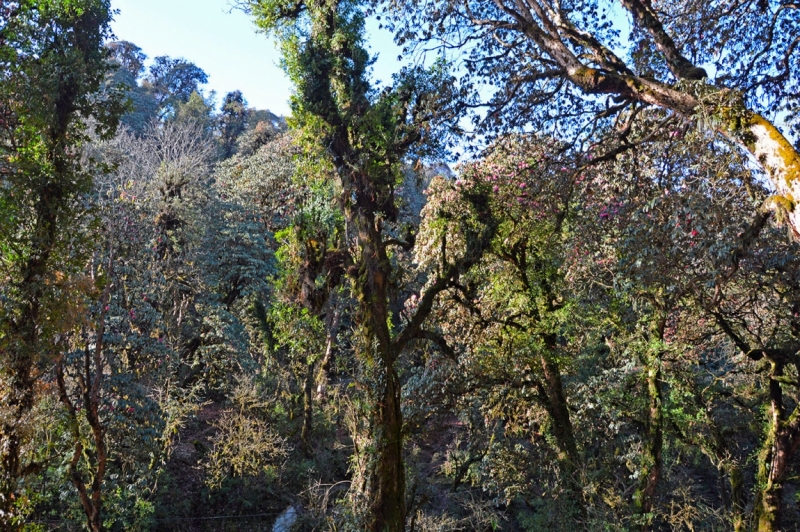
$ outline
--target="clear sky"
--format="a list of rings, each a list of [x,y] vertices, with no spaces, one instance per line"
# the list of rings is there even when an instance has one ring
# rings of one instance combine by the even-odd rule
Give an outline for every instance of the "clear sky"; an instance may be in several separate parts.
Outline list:
[[[278,65],[279,53],[274,43],[256,31],[251,19],[240,11],[231,9],[229,0],[112,0],[112,7],[119,11],[112,26],[117,39],[130,41],[138,46],[151,58],[163,55],[189,60],[208,73],[209,82],[205,87],[206,91],[215,90],[218,94],[218,100],[228,92],[239,89],[251,106],[285,115],[289,113],[288,101],[291,91],[290,83]],[[387,32],[380,32],[375,23],[368,23],[368,29],[373,54],[379,52],[379,60],[375,67],[375,77],[386,82],[400,66],[396,59],[400,51],[393,44]]]

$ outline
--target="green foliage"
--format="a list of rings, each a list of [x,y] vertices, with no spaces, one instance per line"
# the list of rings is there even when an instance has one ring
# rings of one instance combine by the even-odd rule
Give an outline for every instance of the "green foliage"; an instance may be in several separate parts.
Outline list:
[[[144,87],[151,91],[159,105],[161,117],[168,116],[176,112],[180,103],[188,103],[193,93],[198,92],[199,86],[207,82],[207,74],[201,69],[192,63],[183,59],[176,59],[165,56],[155,57],[149,69],[149,74],[145,80]]]
[[[212,448],[207,461],[204,466],[208,472],[207,483],[213,488],[220,488],[223,481],[228,475],[258,477],[261,482],[273,482],[278,475],[279,469],[288,454],[289,450],[286,439],[277,434],[270,426],[271,399],[264,395],[257,382],[244,377],[232,391],[231,398],[231,408],[225,411],[216,423],[217,432],[212,440]]]
[[[90,254],[84,227],[91,227],[92,218],[87,208],[86,196],[91,190],[93,174],[108,170],[95,160],[82,158],[82,150],[93,134],[107,138],[115,132],[122,109],[121,93],[115,86],[103,90],[102,83],[110,68],[103,42],[110,34],[110,3],[98,0],[75,0],[71,1],[17,2],[2,5],[0,52],[0,169],[0,266],[3,272],[0,287],[0,373],[5,381],[0,436],[2,451],[0,476],[0,524],[9,529],[17,521],[16,496],[18,484],[35,465],[30,463],[29,420],[37,399],[39,367],[52,363],[53,354],[60,351],[57,340],[72,327],[73,296],[81,282],[75,278]]]
[[[205,100],[199,92],[193,91],[189,96],[185,102],[180,102],[175,105],[173,120],[180,122],[196,123],[201,125],[203,131],[206,135],[210,135],[213,123],[212,118],[213,106],[211,102]]]
[[[290,119],[251,109],[238,91],[226,95],[219,113],[200,89],[207,75],[187,60],[159,57],[145,77],[143,50],[128,42],[105,43],[110,7],[102,1],[9,2],[0,7],[0,433],[3,438],[2,517],[6,528],[40,529],[50,519],[62,526],[114,530],[261,529],[289,505],[299,510],[298,530],[744,530],[749,522],[766,530],[797,527],[797,515],[787,502],[799,487],[791,466],[799,438],[800,263],[797,244],[781,231],[771,190],[753,176],[752,163],[719,137],[720,107],[742,104],[739,94],[689,79],[674,84],[668,58],[637,19],[626,42],[630,72],[624,72],[591,38],[615,42],[617,29],[597,2],[559,6],[565,16],[542,37],[565,43],[584,68],[571,73],[501,11],[501,2],[469,2],[494,37],[475,32],[462,3],[435,0],[414,6],[400,39],[431,38],[436,31],[468,39],[473,51],[457,84],[446,61],[403,69],[382,91],[372,86],[364,27],[374,5],[354,0],[315,2],[256,0],[239,2],[282,47],[284,68],[296,86]],[[730,20],[769,20],[789,31],[796,9],[744,2],[723,13],[713,1],[706,6],[660,3],[653,12],[672,34],[693,35],[701,19],[733,36]],[[762,76],[747,92],[755,107],[791,99],[764,66],[787,41],[776,33],[760,58],[715,35],[722,84],[742,85],[741,56]],[[463,138],[458,123],[464,109],[478,102],[469,82],[488,79],[500,90],[481,126],[493,144],[456,170],[423,162],[442,157]],[[677,115],[654,100],[586,98],[573,86],[603,62],[603,77],[627,76],[633,90],[658,86],[698,100],[702,109]],[[679,46],[710,60],[704,43],[689,40]],[[129,101],[121,132],[112,135],[126,93]],[[531,123],[537,133],[510,133],[506,125]],[[80,489],[98,499],[87,505]]]

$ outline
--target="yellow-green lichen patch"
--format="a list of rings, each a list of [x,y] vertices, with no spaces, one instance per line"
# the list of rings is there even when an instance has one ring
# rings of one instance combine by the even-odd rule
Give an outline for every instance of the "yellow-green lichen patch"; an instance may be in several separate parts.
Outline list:
[[[794,210],[796,203],[792,197],[788,195],[775,194],[766,200],[765,205],[775,213],[776,220],[780,223],[784,223],[785,221],[790,220],[790,215]]]
[[[768,150],[772,153],[758,153],[768,151],[753,145],[751,149],[760,162],[764,163],[761,157],[766,157],[778,163],[773,165],[779,168],[766,168],[771,173],[776,170],[782,174],[784,183],[775,183],[780,189],[782,184],[791,191],[800,184],[800,156],[791,144],[774,125],[757,113],[751,113],[748,120],[748,128],[755,136],[760,138],[755,142],[764,145],[769,145]]]

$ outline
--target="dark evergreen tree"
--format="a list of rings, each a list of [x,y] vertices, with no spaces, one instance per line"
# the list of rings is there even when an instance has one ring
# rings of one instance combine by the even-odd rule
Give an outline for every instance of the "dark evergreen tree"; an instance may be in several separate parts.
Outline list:
[[[237,139],[246,129],[248,115],[247,102],[239,90],[226,94],[221,109],[221,113],[219,118],[222,149],[222,158],[228,158],[234,153]]]

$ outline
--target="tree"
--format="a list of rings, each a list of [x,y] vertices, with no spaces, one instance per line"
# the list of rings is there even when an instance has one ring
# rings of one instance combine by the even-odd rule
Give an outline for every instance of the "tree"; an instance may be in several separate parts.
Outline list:
[[[791,455],[793,424],[783,405],[786,390],[777,385],[788,361],[782,357],[796,346],[791,314],[794,307],[796,266],[791,244],[769,223],[773,214],[762,207],[769,193],[763,184],[751,182],[748,160],[703,131],[680,130],[676,136],[625,152],[613,161],[606,161],[585,191],[587,215],[595,215],[599,227],[582,231],[580,250],[590,251],[584,282],[609,286],[618,302],[607,305],[612,309],[627,300],[630,307],[626,321],[618,320],[621,334],[615,342],[626,343],[646,372],[647,409],[644,418],[643,478],[636,501],[646,517],[644,525],[654,525],[669,472],[667,452],[670,436],[689,443],[711,460],[730,485],[719,489],[735,530],[745,529],[745,510],[742,466],[748,456],[732,449],[722,435],[734,433],[739,441],[747,439],[735,433],[737,418],[747,414],[748,408],[732,416],[740,402],[721,399],[731,393],[740,398],[751,393],[752,376],[736,381],[733,373],[756,371],[752,364],[761,360],[768,377],[770,394],[763,398],[772,414],[765,417],[766,435],[761,442],[763,466],[753,489],[756,501],[753,518],[760,530],[773,530],[780,526],[780,494],[785,481],[785,464],[777,457]],[[707,373],[686,370],[688,359],[708,368]],[[649,134],[650,127],[633,127],[632,139]],[[645,114],[641,120],[663,120],[663,114]],[[601,264],[609,275],[596,272]]]
[[[643,108],[656,107],[667,111],[675,122],[698,122],[750,153],[767,175],[776,194],[771,201],[772,207],[785,212],[795,233],[800,235],[800,156],[775,121],[780,110],[796,111],[800,78],[796,75],[800,53],[795,39],[800,13],[796,4],[777,0],[693,3],[641,0],[623,0],[609,5],[596,1],[573,3],[544,0],[521,2],[485,0],[432,0],[421,3],[391,0],[387,4],[401,22],[397,34],[398,42],[425,42],[438,38],[445,48],[469,49],[470,59],[464,63],[471,77],[499,88],[488,104],[487,128],[553,124],[561,133],[576,139],[592,137],[600,123],[626,124],[615,133],[617,150],[631,148],[626,138],[629,125]],[[653,134],[662,137],[670,131],[654,129]],[[630,32],[621,40],[621,28]]]
[[[207,74],[193,63],[181,58],[174,59],[167,56],[160,56],[155,58],[149,69],[149,73],[144,82],[144,87],[148,89],[155,98],[160,108],[160,113],[162,117],[175,111],[179,103],[187,103],[193,93],[198,92],[201,84],[207,83]]]
[[[298,200],[297,210],[291,224],[274,235],[281,245],[277,253],[281,275],[275,283],[276,298],[270,310],[273,336],[277,347],[284,347],[300,368],[298,381],[302,381],[303,408],[301,440],[306,453],[311,454],[312,448],[314,384],[319,363],[325,364],[323,354],[330,356],[338,325],[338,292],[342,289],[346,254],[342,249],[343,220],[335,201],[335,189],[331,180],[315,180],[295,187],[293,194]]]
[[[126,111],[121,120],[121,124],[138,133],[143,132],[150,122],[157,118],[159,104],[152,92],[141,86],[139,82],[145,68],[144,63],[147,57],[137,45],[127,41],[116,41],[105,44],[111,55],[110,60],[117,68],[109,74],[107,84],[111,86],[120,85],[126,89],[130,107]]]
[[[238,137],[245,131],[248,116],[247,103],[240,90],[229,93],[225,96],[221,110],[221,115],[219,119],[221,131],[221,141],[223,149],[222,157],[225,158],[229,157],[233,154]]]
[[[198,127],[203,135],[210,138],[213,132],[215,121],[213,115],[213,92],[208,100],[202,95],[196,91],[191,94],[186,102],[181,102],[177,103],[174,110],[174,114],[169,119],[176,122],[181,122]]]
[[[17,481],[37,469],[38,464],[26,460],[26,424],[35,402],[39,366],[51,359],[62,325],[58,308],[71,298],[69,281],[83,262],[86,248],[75,228],[86,218],[83,197],[90,190],[93,172],[102,170],[92,160],[82,161],[81,151],[92,128],[101,136],[113,133],[122,110],[121,99],[116,90],[101,92],[102,82],[110,67],[103,43],[110,33],[111,10],[108,2],[101,0],[3,3],[0,31],[0,114],[3,120],[0,141],[0,259],[3,268],[2,303],[0,310],[0,346],[5,407],[0,428],[0,523],[12,530],[17,522]]]
[[[504,138],[483,159],[462,168],[454,190],[466,190],[478,183],[491,188],[489,213],[498,229],[484,258],[438,303],[437,321],[452,351],[450,355],[456,365],[451,378],[451,393],[461,415],[472,420],[478,437],[470,442],[464,462],[458,466],[454,482],[459,486],[467,476],[471,460],[491,464],[482,480],[508,500],[531,496],[535,489],[522,479],[516,486],[503,485],[494,478],[517,471],[538,484],[550,483],[560,518],[540,525],[555,530],[563,523],[580,521],[585,516],[580,441],[574,430],[565,380],[573,364],[573,355],[581,341],[571,339],[577,312],[574,297],[566,284],[565,252],[572,246],[568,220],[574,216],[575,175],[566,168],[575,166],[574,153],[550,157],[564,147],[551,139],[523,135]],[[440,210],[455,218],[462,206],[452,198],[453,190],[436,182],[429,190],[429,202],[424,211],[427,216]],[[549,457],[558,471],[554,479],[545,480],[545,467],[524,471],[531,463],[502,464],[502,454],[537,455],[536,451],[523,452],[532,445],[543,448],[537,454]],[[423,220],[419,241],[429,238],[431,228],[441,224],[435,216]],[[448,247],[457,245],[461,237],[456,233],[447,233]],[[437,262],[436,252],[417,260]],[[469,413],[471,404],[478,404],[481,415]]]
[[[403,328],[395,329],[400,323],[391,310],[393,268],[388,248],[410,244],[388,236],[397,215],[395,196],[401,161],[415,153],[424,154],[436,146],[436,131],[455,117],[445,104],[453,88],[451,79],[439,67],[430,72],[411,68],[395,78],[395,86],[378,94],[371,88],[366,74],[371,61],[363,45],[363,13],[360,3],[347,1],[323,3],[254,1],[245,3],[261,28],[281,38],[285,67],[298,91],[292,101],[295,127],[299,129],[309,157],[322,161],[336,179],[339,192],[337,202],[345,220],[353,294],[359,302],[355,320],[359,329],[357,353],[365,372],[370,407],[369,445],[361,459],[367,466],[355,495],[364,498],[370,511],[364,528],[376,531],[399,531],[405,529],[405,473],[403,463],[403,420],[400,406],[401,386],[396,364],[409,343],[420,336],[435,297],[480,255],[490,228],[465,231],[471,238],[462,257],[447,262],[429,282],[415,316]],[[482,210],[479,193],[474,193],[475,211]],[[478,214],[465,214],[465,224]]]
[[[105,228],[118,231],[102,240],[112,249],[104,253],[97,249],[91,268],[79,282],[84,296],[72,310],[76,317],[60,343],[61,354],[56,358],[55,377],[59,399],[64,410],[64,432],[68,435],[61,464],[66,464],[66,479],[59,475],[56,479],[61,483],[68,479],[76,491],[90,531],[102,531],[116,522],[130,529],[149,518],[147,490],[154,486],[161,470],[161,459],[168,451],[170,443],[168,405],[157,403],[149,392],[165,385],[172,376],[169,370],[174,364],[174,353],[159,334],[158,328],[161,317],[150,303],[158,296],[144,283],[137,283],[140,273],[129,267],[137,261],[143,242],[135,237],[136,226],[120,218]]]
[[[118,63],[121,69],[136,81],[141,76],[145,69],[144,64],[147,58],[146,54],[143,53],[140,47],[128,41],[115,41],[105,45],[110,50],[112,61]]]

